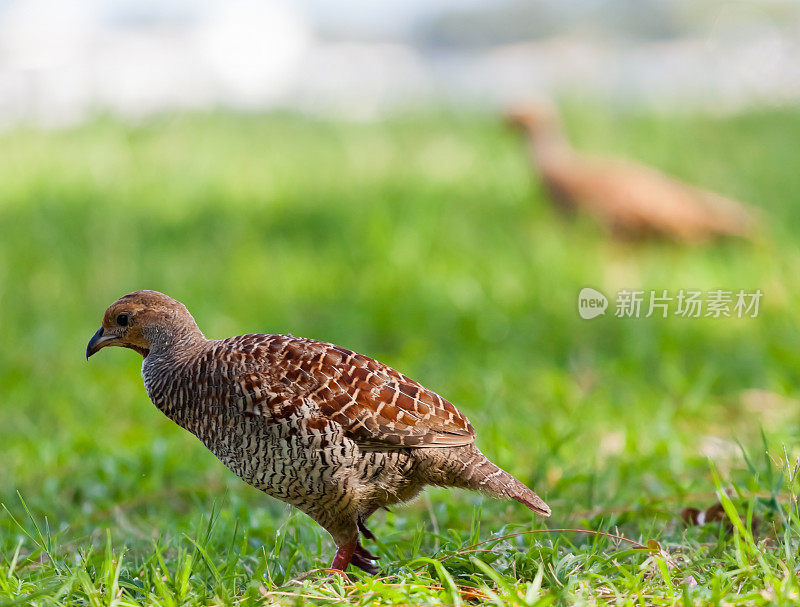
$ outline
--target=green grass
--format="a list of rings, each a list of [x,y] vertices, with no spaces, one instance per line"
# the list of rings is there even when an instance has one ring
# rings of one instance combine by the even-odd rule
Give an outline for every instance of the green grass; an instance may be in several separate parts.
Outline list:
[[[62,133],[17,129],[0,135],[0,503],[0,605],[323,603],[704,604],[708,603],[793,604],[800,595],[797,454],[800,387],[800,147],[800,110],[764,110],[726,118],[607,113],[589,106],[570,106],[565,121],[578,147],[642,159],[684,178],[750,201],[767,215],[767,234],[755,244],[731,243],[689,248],[663,243],[628,245],[610,242],[590,221],[565,222],[551,210],[525,163],[519,142],[490,116],[430,114],[370,125],[313,122],[289,116],[167,116],[136,127],[105,119]],[[458,491],[431,490],[415,503],[374,515],[382,577],[351,574],[352,584],[321,574],[293,583],[304,571],[327,566],[334,552],[329,537],[308,518],[240,483],[195,440],[159,414],[146,398],[135,353],[109,348],[86,364],[83,352],[106,307],[121,294],[141,288],[159,289],[185,302],[210,338],[253,332],[285,332],[332,341],[383,360],[439,392],[464,410],[478,430],[478,444],[491,458],[537,490],[553,508],[553,517],[541,522],[520,506]],[[761,289],[765,293],[758,319],[579,319],[575,300],[582,286],[593,286],[612,296],[620,289]],[[679,516],[683,507],[707,508],[721,497],[733,520],[686,528]]]

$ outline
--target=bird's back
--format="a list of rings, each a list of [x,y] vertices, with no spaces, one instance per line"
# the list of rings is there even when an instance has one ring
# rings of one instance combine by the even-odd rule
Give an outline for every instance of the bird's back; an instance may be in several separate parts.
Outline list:
[[[155,360],[145,359],[143,374],[150,397],[157,406],[181,425],[198,435],[215,416],[258,417],[269,423],[279,423],[304,409],[304,414],[317,416],[340,425],[348,437],[362,445],[382,448],[468,445],[474,441],[475,433],[467,418],[448,401],[397,371],[375,360],[329,343],[286,335],[268,335],[252,334],[214,341],[209,339],[204,347],[186,356],[165,357]]]
[[[685,240],[701,240],[713,235],[748,236],[752,230],[753,219],[750,213],[739,203],[715,193],[683,183],[653,168],[631,162],[596,158],[575,153],[569,157],[562,157],[556,161],[541,164],[539,168],[543,180],[553,195],[572,206],[581,208],[621,231],[636,235],[659,233]]]

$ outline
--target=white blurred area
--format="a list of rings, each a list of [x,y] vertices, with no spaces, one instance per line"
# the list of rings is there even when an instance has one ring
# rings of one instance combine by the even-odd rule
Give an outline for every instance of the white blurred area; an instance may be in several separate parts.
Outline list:
[[[395,109],[427,103],[498,105],[515,99],[569,94],[595,97],[620,103],[678,107],[699,105],[718,110],[734,109],[748,103],[782,103],[800,100],[800,11],[795,1],[746,0],[710,3],[701,11],[688,0],[662,0],[682,20],[683,28],[657,35],[617,35],[613,21],[603,29],[585,26],[604,11],[616,11],[623,24],[626,10],[638,1],[541,0],[539,14],[523,1],[509,2],[506,16],[502,0],[341,0],[333,3],[322,0],[0,0],[0,127],[25,122],[54,126],[73,124],[101,111],[134,119],[169,110],[225,108],[255,110],[282,107],[355,119],[373,119]],[[538,28],[538,14],[548,17],[548,28]],[[522,30],[516,37],[503,34],[508,29]],[[534,32],[528,39],[523,25]]]
[[[95,111],[113,111],[133,118],[164,110],[221,106],[257,108],[279,101],[294,84],[298,68],[311,46],[312,34],[305,19],[284,3],[253,0],[199,2],[195,7],[174,2],[171,10],[163,10],[166,3],[129,5],[88,0],[17,0],[0,7],[0,124],[29,119],[46,124],[72,123]]]

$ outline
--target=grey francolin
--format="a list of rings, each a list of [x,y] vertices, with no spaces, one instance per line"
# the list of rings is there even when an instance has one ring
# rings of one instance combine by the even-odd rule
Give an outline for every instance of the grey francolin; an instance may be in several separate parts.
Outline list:
[[[540,515],[548,516],[551,510],[534,492],[487,459],[475,445],[475,431],[467,418],[445,399],[393,369],[370,358],[331,344],[287,335],[250,334],[221,340],[207,340],[184,305],[161,293],[145,290],[123,296],[106,310],[102,324],[87,346],[87,358],[107,345],[130,348],[143,355],[142,374],[148,395],[157,408],[179,425],[197,436],[214,455],[247,483],[302,510],[329,532],[338,548],[331,567],[343,571],[350,563],[368,572],[376,573],[375,558],[359,543],[359,534],[374,539],[364,522],[376,509],[414,498],[426,484],[477,490],[494,497],[514,499]]]
[[[506,118],[511,124],[524,132],[527,141],[531,163],[541,178],[547,192],[556,205],[563,209],[588,212],[619,236],[638,238],[657,236],[698,243],[719,236],[751,237],[756,222],[752,212],[742,204],[716,193],[683,183],[650,167],[623,161],[590,157],[575,151],[564,136],[557,113],[547,104],[534,104],[507,111]]]

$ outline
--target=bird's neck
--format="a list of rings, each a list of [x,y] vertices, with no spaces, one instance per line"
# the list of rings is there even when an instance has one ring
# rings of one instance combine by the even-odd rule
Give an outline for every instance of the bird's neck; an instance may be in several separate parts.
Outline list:
[[[151,341],[152,348],[142,362],[142,375],[148,395],[153,403],[166,415],[185,428],[196,433],[191,425],[197,412],[192,410],[192,404],[197,400],[194,391],[202,388],[196,384],[205,353],[213,342],[206,339],[199,330],[193,332],[169,335],[160,334],[155,337],[155,341]]]
[[[196,325],[188,325],[171,327],[156,327],[143,329],[143,334],[149,343],[149,349],[143,360],[142,373],[148,393],[152,394],[153,390],[162,391],[163,385],[167,384],[173,374],[186,367],[189,362],[198,358],[207,347],[208,341]]]
[[[573,155],[573,151],[571,147],[561,131],[554,126],[534,132],[528,132],[528,149],[532,160],[537,166],[541,167],[550,165],[570,159]]]
[[[180,357],[190,355],[203,348],[208,341],[195,323],[177,327],[160,327],[144,328],[142,332],[149,344],[149,352],[146,357],[163,358],[167,355],[171,357]]]

